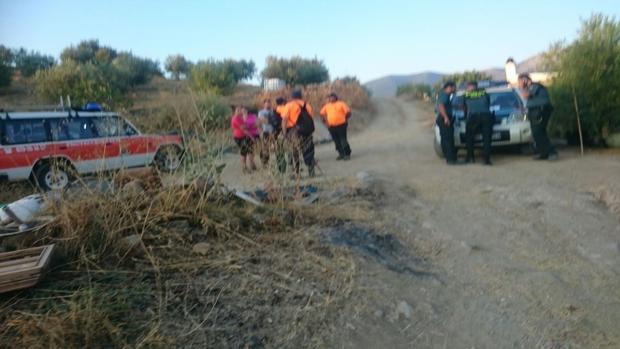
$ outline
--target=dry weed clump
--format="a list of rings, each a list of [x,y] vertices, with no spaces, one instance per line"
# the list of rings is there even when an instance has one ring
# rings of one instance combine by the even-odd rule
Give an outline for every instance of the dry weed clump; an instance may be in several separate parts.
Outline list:
[[[333,249],[319,241],[315,230],[330,219],[318,210],[297,207],[287,202],[284,195],[277,196],[269,206],[256,207],[236,198],[218,183],[222,153],[227,146],[221,133],[208,129],[207,115],[201,112],[194,95],[187,91],[173,90],[162,92],[166,99],[167,111],[160,111],[161,101],[149,101],[142,106],[147,113],[159,111],[165,114],[133,117],[133,121],[144,123],[145,129],[175,129],[183,133],[186,150],[184,165],[177,172],[158,181],[128,177],[124,173],[96,178],[94,183],[86,180],[64,194],[53,206],[51,214],[57,219],[35,234],[1,242],[4,248],[15,249],[50,243],[57,247],[50,271],[37,287],[4,295],[0,300],[0,347],[53,347],[72,348],[123,347],[255,347],[268,346],[309,347],[322,345],[322,334],[327,332],[351,292],[356,265],[345,251]]]
[[[303,216],[305,211],[282,204],[259,208],[237,199],[209,178],[201,177],[191,181],[181,181],[156,188],[130,182],[119,188],[107,190],[92,189],[86,185],[74,195],[66,197],[53,211],[57,219],[47,230],[31,238],[14,241],[14,248],[31,246],[34,242],[56,244],[58,248],[51,271],[37,287],[12,294],[0,303],[0,342],[23,347],[106,347],[163,346],[238,347],[257,345],[285,345],[303,346],[320,345],[321,334],[328,329],[329,319],[337,316],[343,301],[351,291],[355,265],[347,255],[320,244],[313,233],[312,218]]]
[[[374,107],[371,101],[370,96],[363,86],[356,82],[344,82],[337,80],[331,84],[320,84],[310,85],[302,89],[304,97],[318,112],[320,107],[326,103],[327,95],[331,92],[335,92],[339,98],[349,104],[351,108],[359,111],[374,112]],[[268,92],[264,92],[258,95],[255,102],[256,105],[262,105],[262,100],[269,98],[274,100],[278,97],[290,97],[292,91],[291,87],[284,90]]]

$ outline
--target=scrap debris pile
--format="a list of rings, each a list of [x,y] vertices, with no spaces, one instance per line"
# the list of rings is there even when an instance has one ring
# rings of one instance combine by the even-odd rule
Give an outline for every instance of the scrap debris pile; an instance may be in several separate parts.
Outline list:
[[[324,190],[318,185],[296,185],[285,187],[269,184],[252,191],[241,191],[227,188],[211,178],[200,177],[191,181],[163,181],[151,172],[137,175],[118,176],[113,180],[82,181],[59,193],[35,194],[3,206],[0,264],[0,287],[0,292],[8,291],[6,303],[0,302],[0,308],[7,309],[0,316],[0,337],[10,338],[25,347],[38,347],[43,341],[51,346],[71,346],[93,347],[98,342],[116,342],[121,346],[150,345],[225,346],[242,347],[256,343],[276,345],[311,337],[318,331],[327,331],[325,317],[334,316],[351,290],[355,264],[346,251],[333,250],[321,242],[316,231],[330,218],[330,209],[318,216],[318,202],[334,203],[350,189]],[[3,263],[8,260],[12,266],[20,265],[29,270],[18,279],[4,274]],[[88,329],[94,323],[114,324],[103,328],[98,326]]]

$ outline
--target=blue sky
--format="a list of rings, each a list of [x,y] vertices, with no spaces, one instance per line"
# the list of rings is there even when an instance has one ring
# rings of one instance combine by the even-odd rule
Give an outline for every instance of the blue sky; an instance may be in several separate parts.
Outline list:
[[[84,39],[97,38],[103,44],[162,61],[170,54],[181,53],[192,60],[229,57],[253,59],[260,70],[267,55],[289,56],[293,55],[316,56],[324,60],[332,76],[356,75],[363,81],[389,74],[418,72],[429,70],[449,73],[474,68],[481,69],[503,65],[507,57],[514,56],[517,60],[524,59],[547,48],[552,41],[575,38],[581,20],[595,11],[620,17],[620,0],[554,0],[488,1],[474,0],[446,1],[385,0],[378,2],[345,0],[249,1],[169,1],[115,0],[99,1],[55,0],[0,0],[0,43],[10,47],[21,46],[58,56],[63,48]]]

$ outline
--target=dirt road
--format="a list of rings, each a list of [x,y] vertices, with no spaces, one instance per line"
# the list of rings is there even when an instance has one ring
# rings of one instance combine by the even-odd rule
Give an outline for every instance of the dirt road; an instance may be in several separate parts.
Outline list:
[[[399,101],[377,100],[378,116],[366,130],[351,137],[353,160],[345,163],[336,161],[332,143],[318,146],[317,157],[326,177],[350,177],[365,170],[385,184],[385,195],[371,213],[377,229],[396,235],[412,256],[420,255],[426,262],[434,277],[425,277],[389,271],[362,258],[358,283],[364,307],[351,307],[335,322],[329,343],[335,347],[356,348],[620,348],[620,155],[590,154],[581,159],[573,150],[563,150],[559,162],[535,162],[528,156],[509,154],[493,155],[494,167],[477,165],[449,167],[437,158],[432,149],[432,133],[428,121],[433,115],[428,107]],[[257,184],[254,177],[241,178],[233,173],[240,171],[234,156],[224,175],[234,185],[252,187]]]

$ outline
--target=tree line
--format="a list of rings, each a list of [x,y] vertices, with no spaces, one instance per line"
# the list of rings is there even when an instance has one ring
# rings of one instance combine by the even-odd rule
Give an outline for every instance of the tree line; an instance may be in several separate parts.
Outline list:
[[[112,107],[128,103],[127,92],[136,86],[148,83],[154,76],[164,77],[164,72],[157,61],[147,58],[137,56],[131,52],[119,50],[100,44],[98,40],[86,40],[63,49],[58,63],[54,57],[23,49],[11,49],[0,45],[0,87],[9,86],[14,79],[20,76],[31,82],[36,93],[43,98],[51,102],[57,101],[60,96],[69,96],[77,103],[84,103],[92,100],[101,102],[108,107]],[[192,62],[179,53],[167,57],[163,65],[170,78],[177,80],[186,80],[191,88],[197,91],[224,95],[231,94],[239,83],[252,79],[257,76],[256,66],[253,60],[217,59],[209,59]],[[329,72],[323,61],[316,58],[307,59],[300,57],[282,58],[271,56],[267,58],[265,67],[259,76],[264,79],[278,78],[285,81],[289,86],[306,85],[329,81]]]

